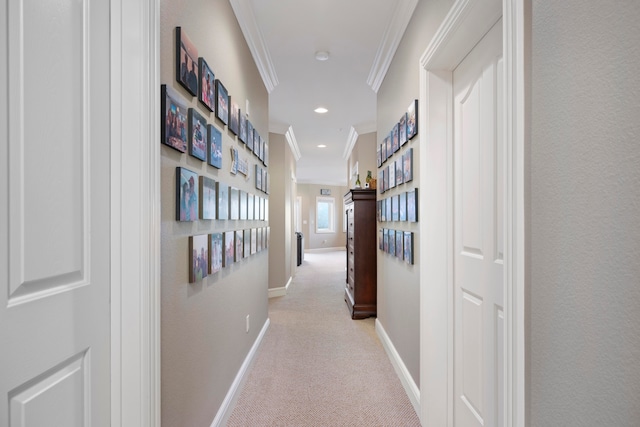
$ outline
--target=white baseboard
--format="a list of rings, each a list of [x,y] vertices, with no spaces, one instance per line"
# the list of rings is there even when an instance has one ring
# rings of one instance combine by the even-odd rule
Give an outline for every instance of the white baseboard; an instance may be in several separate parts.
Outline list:
[[[375,325],[377,334],[382,343],[385,350],[404,388],[406,393],[410,400],[419,418],[421,415],[420,391],[390,339],[379,320],[376,317]]]
[[[247,355],[230,388],[211,425],[211,427],[218,427],[226,425],[231,414],[240,395],[243,386],[246,380],[246,375],[254,361],[257,351],[261,344],[265,334],[270,324],[270,320],[268,317],[261,330],[252,347]]]
[[[269,288],[268,291],[268,298],[271,298],[285,296],[292,281],[292,277],[290,277],[287,283],[284,287],[273,288]]]

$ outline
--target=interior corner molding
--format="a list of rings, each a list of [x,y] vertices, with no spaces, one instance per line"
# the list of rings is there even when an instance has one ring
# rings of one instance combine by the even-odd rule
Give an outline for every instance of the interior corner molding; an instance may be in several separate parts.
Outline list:
[[[294,134],[292,126],[289,126],[286,132],[285,131],[285,136],[293,154],[296,161],[297,161],[301,158],[301,154]]]
[[[419,0],[399,0],[395,10],[384,33],[383,38],[377,52],[366,83],[377,93],[384,79],[393,58]]]
[[[257,22],[249,0],[229,0],[235,15],[260,74],[269,94],[279,83],[269,51]]]
[[[344,160],[348,160],[354,147],[356,142],[359,135],[355,128],[351,126],[347,139],[347,141],[343,155]]]

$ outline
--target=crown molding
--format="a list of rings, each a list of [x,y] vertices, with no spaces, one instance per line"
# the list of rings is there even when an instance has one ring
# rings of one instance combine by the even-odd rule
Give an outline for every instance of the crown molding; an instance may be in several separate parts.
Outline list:
[[[354,147],[359,135],[355,128],[351,126],[347,139],[347,141],[343,155],[344,160],[348,160]]]
[[[371,87],[377,93],[385,77],[392,60],[417,5],[418,0],[398,0],[397,6],[389,23],[375,57],[367,82]]]
[[[229,0],[237,20],[263,81],[268,93],[271,93],[279,83],[271,57],[261,31],[258,25],[252,8],[249,0]]]
[[[292,152],[296,161],[297,161],[301,158],[301,154],[294,134],[291,126],[289,126],[289,127],[285,133],[285,136]]]

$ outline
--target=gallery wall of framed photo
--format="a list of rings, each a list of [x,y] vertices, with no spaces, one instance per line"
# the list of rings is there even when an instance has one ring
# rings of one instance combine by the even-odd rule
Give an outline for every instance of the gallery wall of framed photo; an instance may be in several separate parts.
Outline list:
[[[388,255],[404,261],[413,266],[415,258],[414,241],[415,235],[413,223],[417,223],[419,219],[418,207],[419,203],[417,183],[414,161],[414,145],[418,140],[417,136],[418,132],[418,100],[413,100],[392,127],[388,133],[384,133],[377,147],[377,188],[378,192],[376,217],[379,224],[378,232],[379,250]]]

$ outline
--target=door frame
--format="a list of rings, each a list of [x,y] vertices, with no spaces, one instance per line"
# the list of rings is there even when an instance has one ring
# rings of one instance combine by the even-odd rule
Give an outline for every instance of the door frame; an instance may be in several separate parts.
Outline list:
[[[526,104],[528,91],[526,67],[530,57],[530,0],[456,0],[420,59],[420,99],[419,118],[424,130],[424,143],[420,153],[422,195],[419,208],[421,212],[419,254],[421,268],[420,287],[420,347],[421,421],[424,426],[453,426],[453,149],[453,69],[502,15],[503,19],[504,93],[505,171],[505,199],[504,203],[505,237],[504,291],[505,300],[504,399],[504,425],[525,427],[525,299],[526,259],[525,211],[527,194],[526,155],[528,122]]]
[[[160,200],[159,95],[159,48],[160,0],[111,0],[110,28],[111,40],[110,116],[111,144],[110,171],[111,177],[111,380],[111,425],[130,427],[160,426]]]

